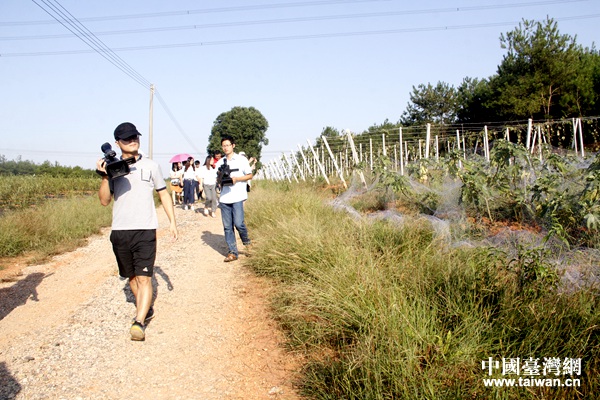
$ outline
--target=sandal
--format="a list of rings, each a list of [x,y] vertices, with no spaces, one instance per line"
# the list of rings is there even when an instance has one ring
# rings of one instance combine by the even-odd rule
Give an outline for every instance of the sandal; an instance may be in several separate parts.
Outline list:
[[[238,258],[235,254],[231,253],[230,252],[224,260],[224,262],[229,262],[236,261]]]

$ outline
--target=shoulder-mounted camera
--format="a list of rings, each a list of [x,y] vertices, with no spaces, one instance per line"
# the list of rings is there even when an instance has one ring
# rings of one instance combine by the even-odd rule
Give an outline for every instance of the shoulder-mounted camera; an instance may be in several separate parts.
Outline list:
[[[223,162],[220,166],[217,171],[217,185],[221,188],[224,186],[233,186],[233,181],[231,177],[231,172],[238,171],[240,169],[231,169],[227,163],[227,159],[224,157]]]
[[[110,179],[115,179],[130,173],[129,165],[130,165],[136,162],[135,157],[130,157],[125,159],[121,159],[117,158],[116,153],[108,142],[101,145],[101,150],[104,154],[105,168],[107,174]]]

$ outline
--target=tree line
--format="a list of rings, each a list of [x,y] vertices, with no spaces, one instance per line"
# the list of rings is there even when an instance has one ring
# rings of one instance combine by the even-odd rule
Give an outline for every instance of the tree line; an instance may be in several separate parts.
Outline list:
[[[73,167],[63,166],[58,163],[53,164],[49,161],[38,164],[28,160],[22,160],[20,156],[15,160],[8,160],[5,155],[0,155],[0,176],[42,175],[47,176],[69,178],[80,178],[95,177],[96,175],[94,171],[90,169],[84,169],[78,166]]]
[[[382,123],[373,125],[361,134],[396,130],[400,127],[416,130],[428,123],[434,124],[443,132],[445,127],[449,133],[456,129],[473,130],[482,129],[484,125],[504,126],[527,124],[528,118],[538,122],[546,122],[554,132],[550,135],[553,145],[565,146],[572,137],[564,134],[565,126],[551,127],[553,121],[567,121],[571,118],[600,115],[600,54],[593,44],[591,48],[580,46],[574,36],[560,33],[557,22],[549,18],[543,21],[524,20],[511,31],[500,35],[500,44],[506,51],[494,75],[486,78],[465,77],[458,87],[442,81],[413,86],[408,104],[396,123],[386,120]],[[584,132],[587,144],[600,141],[598,118],[592,118],[584,122]],[[341,133],[332,127],[325,127],[321,135],[334,138]]]

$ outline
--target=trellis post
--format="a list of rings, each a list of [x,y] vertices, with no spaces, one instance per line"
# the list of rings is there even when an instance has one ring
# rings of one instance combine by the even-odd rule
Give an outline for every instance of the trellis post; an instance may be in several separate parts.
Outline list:
[[[311,143],[309,139],[307,139],[307,142],[312,152],[316,162],[322,174],[328,185],[330,184],[330,182],[328,178],[324,168],[322,164],[319,160]]]
[[[339,176],[342,181],[344,188],[348,189],[347,188],[347,185],[342,173],[337,164],[335,157],[332,152],[330,147],[325,136],[322,135],[321,137],[327,149],[334,166]]]

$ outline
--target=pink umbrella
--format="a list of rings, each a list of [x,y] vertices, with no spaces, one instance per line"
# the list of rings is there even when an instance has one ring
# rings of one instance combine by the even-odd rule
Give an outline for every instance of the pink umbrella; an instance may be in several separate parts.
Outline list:
[[[178,154],[172,157],[169,162],[171,163],[182,162],[187,161],[188,158],[193,156],[186,153],[180,153],[182,154]]]

